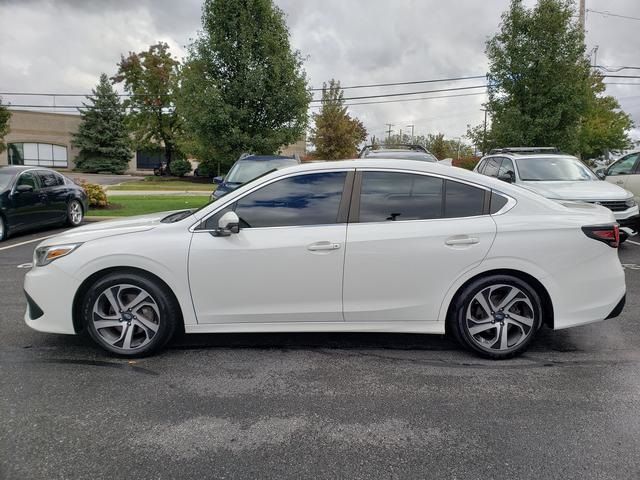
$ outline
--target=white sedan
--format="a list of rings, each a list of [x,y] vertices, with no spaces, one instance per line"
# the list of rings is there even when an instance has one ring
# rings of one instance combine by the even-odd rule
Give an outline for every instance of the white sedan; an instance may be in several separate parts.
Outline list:
[[[586,203],[559,203],[498,180],[456,168],[426,162],[365,160],[307,164],[279,170],[256,179],[199,210],[152,215],[85,226],[46,240],[35,249],[33,267],[24,278],[27,301],[26,323],[35,330],[67,334],[86,332],[104,349],[123,356],[146,355],[163,347],[178,329],[190,333],[237,332],[402,332],[453,335],[466,347],[488,358],[507,358],[525,350],[542,324],[558,330],[618,316],[624,305],[625,279],[617,251],[619,231],[611,210]]]

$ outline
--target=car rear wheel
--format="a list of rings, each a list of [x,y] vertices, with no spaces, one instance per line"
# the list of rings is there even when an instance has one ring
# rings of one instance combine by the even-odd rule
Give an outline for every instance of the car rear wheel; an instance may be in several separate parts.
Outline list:
[[[82,205],[79,200],[72,200],[68,203],[67,212],[67,222],[70,226],[75,227],[80,225],[84,217],[84,213]]]
[[[107,351],[123,356],[132,357],[148,355],[162,348],[173,336],[177,323],[181,316],[173,298],[168,298],[164,291],[166,286],[160,286],[157,281],[147,276],[136,273],[115,272],[107,275],[90,287],[82,302],[82,315],[89,334],[94,341]]]
[[[457,298],[454,308],[454,315],[450,325],[457,340],[464,346],[483,357],[495,359],[511,358],[523,352],[529,346],[542,322],[542,307],[539,295],[528,283],[516,277],[504,275],[496,275],[476,280],[466,287]]]

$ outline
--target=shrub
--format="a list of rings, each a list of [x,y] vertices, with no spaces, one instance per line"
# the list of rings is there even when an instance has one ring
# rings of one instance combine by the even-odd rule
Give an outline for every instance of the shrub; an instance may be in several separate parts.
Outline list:
[[[190,172],[192,168],[191,164],[188,160],[182,159],[174,159],[170,164],[170,171],[172,175],[180,177],[184,176],[186,173]]]
[[[84,172],[91,173],[109,172],[116,174],[124,174],[128,166],[128,163],[110,158],[97,156],[95,157],[88,157],[78,158],[76,164],[76,169]]]
[[[459,159],[453,159],[453,166],[454,166],[470,170],[473,170],[479,161],[481,157],[473,156],[466,156]]]
[[[82,180],[80,184],[84,190],[87,195],[88,199],[89,207],[96,208],[104,208],[108,206],[108,199],[105,191],[101,185],[88,183]]]

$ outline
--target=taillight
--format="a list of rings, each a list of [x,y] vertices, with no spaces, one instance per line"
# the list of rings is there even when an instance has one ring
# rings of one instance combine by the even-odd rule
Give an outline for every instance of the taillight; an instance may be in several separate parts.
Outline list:
[[[582,231],[590,238],[603,242],[613,248],[619,248],[620,240],[619,224],[614,224],[612,225],[607,225],[585,226],[582,227]]]

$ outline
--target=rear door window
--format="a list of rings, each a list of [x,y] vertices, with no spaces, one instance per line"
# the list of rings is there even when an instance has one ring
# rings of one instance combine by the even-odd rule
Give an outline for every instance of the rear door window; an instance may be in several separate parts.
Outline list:
[[[484,204],[485,190],[466,184],[454,181],[446,180],[445,209],[444,216],[447,218],[456,218],[482,215],[484,210]]]
[[[56,187],[64,183],[60,181],[63,179],[57,174],[55,172],[51,172],[43,170],[38,170],[37,172],[42,188]]]
[[[442,195],[444,181],[440,178],[414,174],[391,172],[363,172],[362,177],[359,218],[359,222],[379,222],[403,220],[414,220],[442,218]]]

